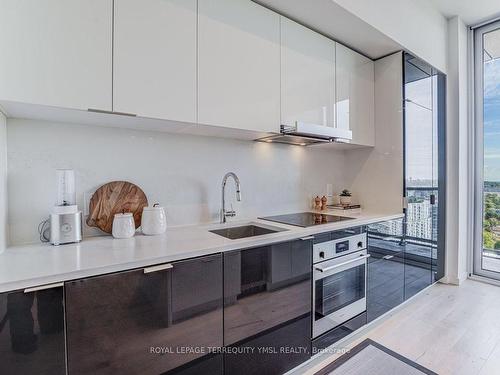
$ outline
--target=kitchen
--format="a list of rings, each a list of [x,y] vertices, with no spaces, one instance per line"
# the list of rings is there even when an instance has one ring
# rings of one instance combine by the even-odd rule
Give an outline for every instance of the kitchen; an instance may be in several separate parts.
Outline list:
[[[299,2],[232,0],[58,0],[28,1],[0,0],[0,50],[7,52],[0,62],[0,183],[0,374],[261,374],[306,373],[306,368],[342,350],[356,335],[384,321],[447,276],[446,227],[446,74],[394,39],[350,13],[351,32],[321,22],[323,13],[340,20],[347,10],[334,2],[318,1],[308,14]]]

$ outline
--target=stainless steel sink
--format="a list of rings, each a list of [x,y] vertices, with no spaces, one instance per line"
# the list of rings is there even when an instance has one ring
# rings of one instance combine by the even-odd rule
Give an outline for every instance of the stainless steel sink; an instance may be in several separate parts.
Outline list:
[[[253,224],[248,225],[244,225],[233,227],[224,228],[212,230],[210,232],[224,237],[232,240],[269,234],[288,230],[276,227],[255,225]]]

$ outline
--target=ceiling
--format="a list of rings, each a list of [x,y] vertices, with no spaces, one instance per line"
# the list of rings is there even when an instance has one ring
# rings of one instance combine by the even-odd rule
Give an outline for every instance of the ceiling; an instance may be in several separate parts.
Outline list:
[[[499,0],[429,0],[445,17],[449,18],[457,15],[468,25],[475,25],[480,23],[500,16],[500,4]]]
[[[402,49],[400,45],[390,38],[365,22],[355,16],[331,0],[315,0],[312,7],[310,1],[298,0],[254,0],[254,1],[274,10],[302,24],[322,33],[343,44],[361,53],[370,58],[375,59],[384,56]]]

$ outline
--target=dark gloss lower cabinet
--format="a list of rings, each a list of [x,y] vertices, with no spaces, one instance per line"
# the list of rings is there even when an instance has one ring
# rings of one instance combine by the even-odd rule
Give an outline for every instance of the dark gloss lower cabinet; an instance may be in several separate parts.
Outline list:
[[[372,321],[400,304],[404,301],[405,277],[405,265],[404,263],[405,251],[403,219],[398,219],[377,223],[367,226],[368,245],[368,252],[371,258],[368,258],[367,287],[367,318],[368,322]]]
[[[225,374],[252,375],[275,375],[282,374],[304,362],[309,359],[311,355],[310,342],[311,322],[309,317],[304,317],[286,324],[273,330],[259,334],[250,339],[235,345],[232,345],[227,348],[228,353],[225,356]]]
[[[413,296],[430,285],[435,281],[434,276],[433,267],[431,255],[432,249],[431,245],[415,244],[407,243],[405,253],[405,300]]]
[[[372,255],[368,263],[367,298],[367,321],[369,322],[379,317],[400,304],[404,301],[404,252],[401,252],[377,258]]]
[[[11,375],[21,374],[26,375],[64,375],[66,370],[65,352],[63,286],[57,286],[49,289],[34,291],[25,290],[4,293],[0,294],[0,374]]]
[[[67,338],[68,348],[68,370],[70,375],[87,374],[183,374],[187,375],[199,373],[222,374],[222,361],[220,356],[208,354],[215,349],[223,346],[222,283],[222,256],[218,254],[172,263],[172,268],[154,267],[83,279],[66,283]]]
[[[403,219],[398,219],[379,223],[368,226],[368,250],[371,256],[368,267],[368,322],[390,310],[433,283],[433,270],[432,257],[433,251],[432,244],[422,239],[417,239],[404,235]]]
[[[200,375],[223,374],[223,354],[219,353],[217,354],[207,355],[200,358],[192,361],[173,370],[167,372],[162,375]]]
[[[225,374],[245,374],[274,375],[283,373],[305,361],[310,357],[311,330],[311,281],[312,239],[285,242],[262,247],[233,251],[224,254],[224,295],[225,299],[224,314],[224,343],[228,352],[225,356]]]

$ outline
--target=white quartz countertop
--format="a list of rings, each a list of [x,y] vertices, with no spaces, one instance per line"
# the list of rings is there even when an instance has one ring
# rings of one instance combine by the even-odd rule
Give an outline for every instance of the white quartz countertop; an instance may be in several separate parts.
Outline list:
[[[130,239],[114,239],[108,236],[85,238],[82,243],[57,246],[46,244],[36,244],[10,247],[0,254],[0,292],[16,290],[114,272],[143,267],[221,252],[258,246],[276,242],[284,241],[344,228],[401,218],[402,214],[387,215],[363,212],[359,214],[347,214],[355,219],[305,228],[286,225],[258,219],[242,221],[233,221],[226,224],[212,224],[176,227],[170,227],[164,235],[156,236],[146,236],[139,234]],[[234,240],[228,239],[210,232],[209,230],[248,224],[250,222],[261,225],[287,229],[276,233]],[[323,212],[340,215],[338,211]]]

